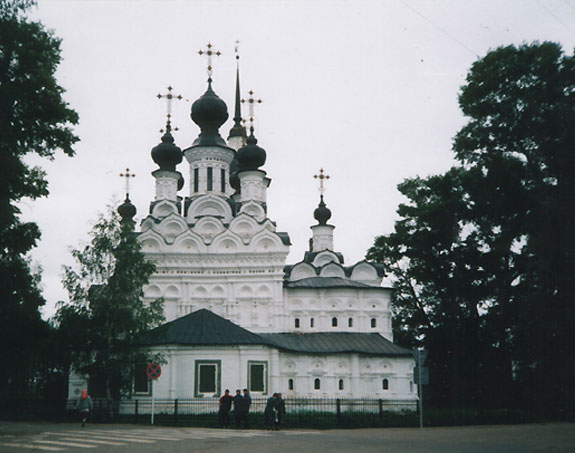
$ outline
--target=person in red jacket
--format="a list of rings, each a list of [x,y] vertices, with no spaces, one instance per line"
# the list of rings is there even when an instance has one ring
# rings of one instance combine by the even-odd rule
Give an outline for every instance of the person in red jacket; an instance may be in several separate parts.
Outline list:
[[[229,389],[226,389],[224,395],[220,398],[219,403],[219,412],[218,412],[220,424],[223,428],[229,428],[229,415],[231,408],[232,403],[234,398],[230,395]]]

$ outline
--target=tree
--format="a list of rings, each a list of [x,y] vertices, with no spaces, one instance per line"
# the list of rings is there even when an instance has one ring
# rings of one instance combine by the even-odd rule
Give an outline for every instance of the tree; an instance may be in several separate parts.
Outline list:
[[[459,164],[444,175],[406,181],[398,187],[410,202],[399,207],[400,220],[391,235],[378,238],[367,256],[383,261],[396,277],[395,312],[400,314],[406,327],[401,334],[430,347],[432,386],[437,392],[443,381],[433,382],[433,374],[446,367],[461,373],[445,380],[457,393],[468,400],[495,405],[511,405],[514,393],[522,397],[522,403],[537,402],[539,411],[569,408],[573,399],[575,368],[568,349],[575,341],[573,330],[575,315],[571,305],[575,297],[575,265],[574,212],[569,207],[575,198],[575,102],[575,61],[553,43],[503,47],[490,52],[472,65],[459,98],[461,108],[469,121],[456,136],[453,149]],[[451,347],[463,351],[452,364],[450,350],[442,359],[443,352],[436,340],[445,327],[452,335]],[[472,381],[460,378],[466,369],[471,371]],[[464,390],[455,390],[461,382],[471,384]],[[474,362],[465,362],[464,357],[472,357]]]
[[[116,399],[130,392],[136,365],[148,362],[152,357],[149,352],[139,347],[143,335],[163,320],[163,299],[158,299],[148,304],[143,303],[143,287],[148,281],[149,276],[155,271],[155,265],[143,258],[131,218],[135,210],[127,198],[119,210],[124,217],[120,223],[118,214],[113,211],[106,217],[102,216],[92,230],[90,243],[82,249],[72,251],[78,267],[66,267],[63,283],[69,293],[70,303],[61,303],[56,316],[61,337],[61,344],[69,346],[70,364],[74,371],[89,376],[91,392],[109,399]],[[127,217],[125,209],[133,213]]]
[[[479,228],[488,244],[495,249],[515,253],[510,265],[516,269],[507,274],[502,289],[507,295],[499,294],[499,316],[512,319],[507,334],[518,381],[540,409],[569,410],[573,402],[575,365],[569,358],[575,338],[572,327],[575,323],[575,313],[572,306],[575,295],[575,240],[573,233],[575,214],[571,208],[575,195],[575,59],[564,54],[559,44],[548,43],[503,47],[492,52],[472,66],[460,96],[460,105],[469,122],[456,136],[453,149],[462,165],[482,176],[481,186],[490,191],[489,204],[476,200],[476,218],[487,219],[486,226]]]
[[[40,238],[40,230],[34,222],[21,222],[18,204],[24,198],[34,199],[48,195],[48,188],[44,173],[40,168],[28,166],[24,161],[25,155],[34,154],[52,160],[58,148],[71,157],[74,153],[72,147],[78,139],[70,128],[79,121],[77,115],[62,98],[63,90],[55,80],[55,72],[60,60],[60,41],[44,28],[42,24],[28,20],[24,13],[34,2],[24,0],[2,1],[0,7],[0,147],[0,352],[6,365],[0,378],[0,387],[8,395],[20,394],[31,387],[38,355],[37,346],[48,328],[40,318],[39,307],[45,303],[39,287],[40,269],[34,269],[27,255]]]

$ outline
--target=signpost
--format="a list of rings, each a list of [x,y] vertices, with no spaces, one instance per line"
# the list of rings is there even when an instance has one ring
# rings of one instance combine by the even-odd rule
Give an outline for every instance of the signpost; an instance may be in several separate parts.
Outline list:
[[[420,423],[420,428],[424,427],[423,426],[423,385],[427,385],[429,382],[429,369],[423,367],[423,363],[424,363],[428,355],[428,351],[424,350],[417,349],[412,352],[416,362],[416,367],[414,370],[414,382],[418,385],[419,401]]]
[[[161,368],[159,364],[155,363],[152,363],[147,366],[146,371],[147,376],[152,382],[151,387],[152,385],[152,394],[151,417],[151,424],[154,425],[154,408],[155,410],[154,403],[154,384],[155,380],[159,378],[161,374]]]

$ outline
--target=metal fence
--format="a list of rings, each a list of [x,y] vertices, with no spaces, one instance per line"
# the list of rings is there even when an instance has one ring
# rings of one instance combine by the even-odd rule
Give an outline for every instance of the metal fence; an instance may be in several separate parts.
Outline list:
[[[285,398],[286,414],[282,422],[285,428],[369,427],[374,426],[417,426],[417,400],[359,399],[329,398],[289,398]],[[154,404],[154,418],[156,424],[169,425],[215,427],[219,426],[218,416],[219,402],[218,398],[188,398],[186,399],[155,399]],[[150,398],[110,402],[103,399],[93,399],[94,408],[91,414],[92,420],[98,422],[151,423],[152,403]],[[255,428],[264,428],[264,409],[268,398],[254,397],[249,412],[249,426]],[[67,403],[68,416],[73,417],[77,413],[74,400]],[[234,414],[233,408],[230,415],[233,426]]]

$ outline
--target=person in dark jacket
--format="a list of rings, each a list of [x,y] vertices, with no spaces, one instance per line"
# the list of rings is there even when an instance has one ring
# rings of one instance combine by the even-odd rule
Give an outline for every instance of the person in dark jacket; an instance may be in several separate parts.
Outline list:
[[[230,394],[229,389],[226,389],[224,395],[220,398],[219,403],[219,412],[218,412],[220,424],[223,428],[229,428],[229,415],[234,398]]]
[[[241,427],[242,415],[244,404],[244,398],[241,393],[241,389],[237,389],[236,394],[233,399],[235,424],[238,429]]]
[[[246,387],[245,389],[244,387],[243,392],[244,392],[242,405],[241,418],[242,424],[244,429],[248,429],[249,424],[248,421],[248,416],[252,400]]]
[[[276,407],[277,403],[277,393],[275,393],[269,398],[268,398],[264,412],[264,420],[267,430],[275,430],[277,423],[277,411]]]
[[[276,430],[279,430],[283,417],[286,413],[285,402],[282,397],[281,393],[277,393],[276,403],[276,421],[277,419],[275,426]]]
[[[83,389],[82,392],[81,400],[78,406],[79,411],[80,411],[82,427],[84,427],[89,415],[90,409],[91,411],[93,407],[91,397],[88,395],[87,390]]]

